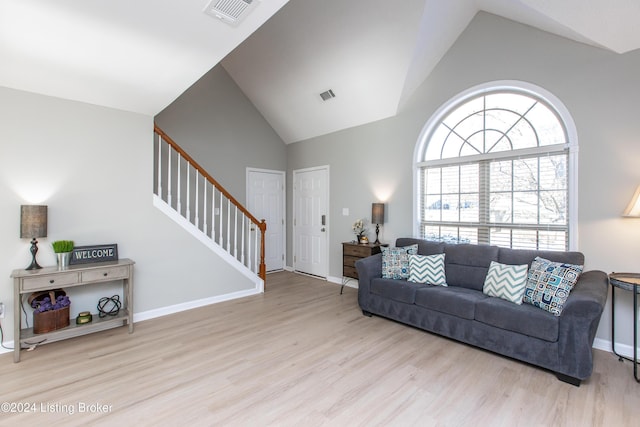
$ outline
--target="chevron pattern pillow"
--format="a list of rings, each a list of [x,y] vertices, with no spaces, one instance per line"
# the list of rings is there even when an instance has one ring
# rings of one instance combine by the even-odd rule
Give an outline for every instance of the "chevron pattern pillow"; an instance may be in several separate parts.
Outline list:
[[[523,303],[523,298],[527,282],[527,277],[528,265],[508,265],[499,263],[492,261],[489,268],[483,287],[483,293],[489,296],[501,298],[519,305]]]
[[[427,256],[421,255],[409,255],[409,274],[408,281],[419,283],[423,283],[442,286],[447,286],[445,272],[445,263],[444,265],[445,253]]]
[[[554,262],[537,256],[532,263],[529,273],[524,296],[523,301],[550,312],[556,316],[560,316],[569,295],[583,270],[583,265],[577,265]]]

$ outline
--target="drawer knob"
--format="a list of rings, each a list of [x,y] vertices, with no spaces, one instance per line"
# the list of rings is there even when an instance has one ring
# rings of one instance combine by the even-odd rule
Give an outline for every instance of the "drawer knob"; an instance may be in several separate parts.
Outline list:
[[[104,275],[103,276],[105,277],[109,274],[106,272],[102,274]]]
[[[49,282],[50,283],[52,284],[56,281],[54,279],[50,279]]]

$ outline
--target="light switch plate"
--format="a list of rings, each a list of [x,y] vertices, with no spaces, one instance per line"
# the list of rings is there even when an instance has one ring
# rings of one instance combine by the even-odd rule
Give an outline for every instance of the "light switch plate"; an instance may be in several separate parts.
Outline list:
[[[342,215],[344,216],[348,216],[349,214],[349,208],[343,208],[342,211]]]

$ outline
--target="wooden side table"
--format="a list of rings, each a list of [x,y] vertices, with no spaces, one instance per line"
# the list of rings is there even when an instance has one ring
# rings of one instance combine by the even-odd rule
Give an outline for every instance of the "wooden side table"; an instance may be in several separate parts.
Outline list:
[[[633,362],[634,377],[637,382],[640,382],[637,371],[638,363],[637,345],[638,337],[637,333],[638,325],[638,293],[640,293],[640,274],[634,273],[611,273],[609,276],[609,281],[612,286],[612,301],[611,305],[612,313],[612,349],[614,354],[618,356],[620,361],[625,359]],[[634,310],[633,319],[633,351],[634,355],[632,359],[622,356],[615,351],[615,289],[617,288],[633,292]]]
[[[387,244],[377,243],[367,243],[361,244],[353,242],[343,242],[343,279],[340,293],[342,295],[345,284],[351,279],[358,279],[358,275],[355,266],[355,262],[360,259],[376,254],[381,252],[381,247],[388,246]]]

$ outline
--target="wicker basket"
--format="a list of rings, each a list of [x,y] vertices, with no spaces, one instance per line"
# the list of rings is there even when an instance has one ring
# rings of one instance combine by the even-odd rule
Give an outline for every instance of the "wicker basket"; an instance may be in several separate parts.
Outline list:
[[[70,322],[70,306],[59,309],[33,313],[33,330],[34,334],[46,333],[69,326]],[[29,304],[35,298],[39,297],[43,294],[48,294],[53,302],[55,300],[56,294],[60,294],[64,295],[64,291],[60,290],[51,291],[32,294],[29,300]]]

